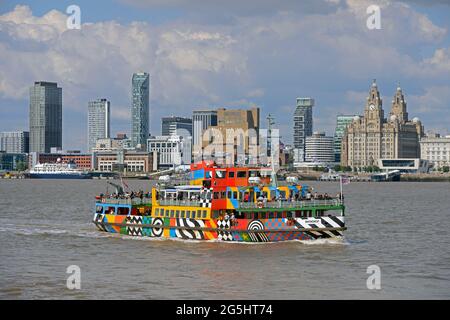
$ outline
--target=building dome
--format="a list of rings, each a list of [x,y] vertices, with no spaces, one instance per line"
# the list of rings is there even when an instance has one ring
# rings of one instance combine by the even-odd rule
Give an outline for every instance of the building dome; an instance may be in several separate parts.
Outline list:
[[[391,115],[390,117],[390,121],[394,122],[395,121],[397,120],[397,116],[395,115]]]
[[[417,123],[421,121],[420,120],[418,117],[414,117],[412,120],[413,123]]]

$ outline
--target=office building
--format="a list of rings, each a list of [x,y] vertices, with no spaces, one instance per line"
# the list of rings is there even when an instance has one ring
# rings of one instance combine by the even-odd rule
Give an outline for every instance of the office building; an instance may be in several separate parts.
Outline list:
[[[158,169],[171,168],[175,166],[184,165],[189,165],[191,162],[191,152],[192,136],[185,137],[176,135],[171,136],[153,136],[148,139],[147,144],[147,150],[152,153],[156,154],[157,156]]]
[[[25,131],[15,131],[13,132],[0,132],[0,151],[3,151],[7,153],[29,153],[29,132]]]
[[[311,136],[313,132],[313,113],[314,99],[310,98],[297,98],[296,104],[296,108],[294,114],[294,127],[293,138],[294,152],[296,162],[305,162],[305,140],[307,136]]]
[[[444,136],[443,137],[439,134],[428,134],[427,136],[423,137],[420,141],[421,159],[428,160],[436,170],[443,167],[450,167],[450,135]]]
[[[118,150],[116,151],[106,152],[102,152],[95,155],[95,170],[102,172],[139,172],[144,173],[153,171],[153,157],[152,153],[137,151]]]
[[[0,151],[0,171],[6,171],[25,170],[27,167],[28,156],[24,153],[10,153],[2,151]]]
[[[346,131],[347,127],[353,120],[356,115],[338,115],[336,119],[336,126],[334,138],[334,144],[335,162],[340,163],[341,159],[341,150],[342,138],[344,135]]]
[[[62,148],[62,89],[57,87],[57,83],[40,81],[34,83],[30,90],[29,120],[30,130],[29,137],[30,141],[29,152],[49,152],[52,147]]]
[[[132,134],[131,138],[133,147],[140,149],[145,149],[147,140],[149,135],[149,91],[150,81],[148,73],[134,73],[132,77],[132,110],[131,114],[132,120]]]
[[[202,145],[204,150],[208,146],[214,154],[205,156],[221,161],[225,161],[228,164],[244,164],[251,157],[258,157],[259,147],[260,108],[242,109],[233,109],[219,108],[217,111],[217,125],[209,127],[207,133]]]
[[[97,99],[99,100],[90,101],[88,104],[88,151],[91,152],[96,147],[96,143],[98,139],[104,139],[110,137],[110,102],[105,99]]]
[[[312,136],[307,136],[305,140],[305,161],[310,162],[326,164],[330,164],[334,163],[335,159],[334,154],[334,137],[326,136],[324,132],[314,132]]]
[[[217,110],[197,110],[193,112],[193,136],[192,134],[193,140],[193,154],[196,158],[201,152],[203,144],[203,134],[209,127],[217,125]]]
[[[171,116],[172,117],[162,117],[162,128],[161,130],[162,136],[170,136],[177,135],[188,136],[192,136],[192,119],[188,118]]]
[[[102,152],[118,150],[131,150],[133,149],[131,141],[126,135],[127,134],[119,133],[115,138],[111,138],[99,139],[97,140],[95,148],[92,149],[93,152]]]

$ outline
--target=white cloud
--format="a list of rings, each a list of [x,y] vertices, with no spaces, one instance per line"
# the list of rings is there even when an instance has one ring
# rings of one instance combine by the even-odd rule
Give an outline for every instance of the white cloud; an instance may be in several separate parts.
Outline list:
[[[296,96],[316,94],[317,104],[340,105],[339,110],[345,112],[346,104],[363,106],[370,79],[382,77],[392,83],[405,79],[419,83],[433,81],[424,87],[444,85],[450,69],[450,48],[442,48],[441,41],[448,35],[446,30],[436,25],[426,16],[401,3],[383,2],[382,23],[383,31],[370,31],[366,27],[365,1],[329,1],[324,10],[314,9],[319,2],[307,2],[314,14],[289,10],[288,3],[278,11],[261,15],[238,15],[228,24],[213,24],[195,21],[177,20],[157,26],[144,22],[134,22],[126,24],[110,21],[83,24],[81,30],[66,30],[66,14],[53,10],[41,17],[34,16],[28,6],[18,6],[12,11],[0,16],[0,99],[14,99],[22,103],[28,99],[28,88],[37,80],[57,81],[63,88],[64,107],[76,112],[85,113],[88,100],[103,97],[110,99],[113,107],[113,118],[124,125],[129,117],[131,77],[133,72],[148,71],[151,77],[151,116],[154,129],[159,128],[159,117],[169,114],[189,115],[193,108],[200,107],[261,105],[265,113],[273,112],[281,126],[291,122],[291,115],[288,111],[277,114],[280,105],[294,104]],[[327,125],[334,123],[336,108],[317,108],[316,117],[329,117],[316,123]],[[436,47],[436,51],[430,57],[418,58],[404,48],[416,48],[424,45]],[[328,90],[338,87],[341,92],[331,97]],[[287,141],[291,132],[284,132]]]

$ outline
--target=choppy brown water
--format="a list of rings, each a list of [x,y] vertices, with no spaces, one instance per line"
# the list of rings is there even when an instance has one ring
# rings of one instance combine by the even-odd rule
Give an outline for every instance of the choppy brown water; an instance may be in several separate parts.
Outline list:
[[[228,244],[212,242],[191,242],[167,240],[142,240],[98,232],[90,221],[94,195],[105,191],[105,181],[0,180],[0,298],[25,299],[74,299],[87,298],[110,299],[281,299],[416,298],[450,298],[450,183],[355,183],[345,186],[348,228],[344,242],[295,242],[271,244]],[[66,267],[76,264],[81,268],[81,290],[67,290],[66,285]],[[368,265],[378,265],[381,269],[381,290],[368,290],[366,285]],[[337,183],[309,183],[322,192],[338,193]],[[147,181],[129,181],[130,187],[149,189]]]

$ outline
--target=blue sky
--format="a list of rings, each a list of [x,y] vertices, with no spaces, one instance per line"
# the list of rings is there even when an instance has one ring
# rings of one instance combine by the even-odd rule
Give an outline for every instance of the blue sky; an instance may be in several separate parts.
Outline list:
[[[296,97],[310,96],[315,98],[314,130],[324,130],[332,136],[337,114],[362,114],[370,82],[376,77],[383,98],[385,113],[389,112],[391,100],[398,82],[403,89],[411,118],[417,116],[423,121],[426,129],[448,134],[450,118],[450,6],[447,1],[334,0],[276,1],[267,0],[229,1],[171,0],[58,1],[0,1],[0,111],[0,131],[28,129],[28,88],[37,80],[56,81],[63,89],[63,148],[86,150],[87,101],[104,97],[112,101],[112,133],[130,131],[131,74],[137,71],[148,71],[151,76],[151,134],[160,134],[160,117],[170,115],[189,116],[194,109],[225,107],[231,108],[260,106],[264,120],[268,112],[274,115],[284,141],[292,142],[292,118]],[[375,3],[381,7],[381,30],[369,30],[366,26],[366,7]],[[81,8],[81,30],[67,30],[65,9],[73,3]]]

